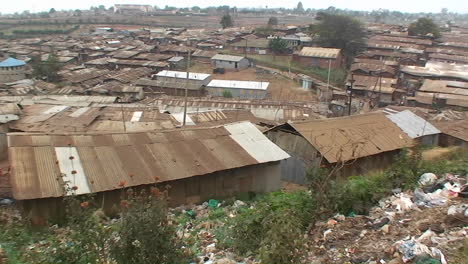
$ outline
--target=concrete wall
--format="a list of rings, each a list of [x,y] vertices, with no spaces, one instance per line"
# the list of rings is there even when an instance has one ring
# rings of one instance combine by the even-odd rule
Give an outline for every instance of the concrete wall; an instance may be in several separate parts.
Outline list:
[[[0,67],[0,83],[6,83],[26,79],[25,71],[24,66],[19,66],[21,67]]]
[[[262,193],[278,190],[281,188],[280,170],[280,162],[269,162],[271,163],[258,164],[194,177],[161,183],[159,186],[162,190],[165,186],[170,186],[168,192],[170,200],[169,201],[170,206],[176,206],[184,204],[200,203],[209,199],[218,198],[218,199],[230,197],[236,194],[249,192]],[[59,198],[49,198],[19,201],[19,205],[23,214],[29,216],[33,224],[38,225],[45,225],[49,221],[61,221],[65,212],[61,197]],[[123,190],[114,190],[96,194],[96,204],[101,205],[108,216],[117,213]],[[133,189],[148,189],[151,186],[140,186]]]
[[[206,87],[207,92],[211,95],[217,97],[222,97],[224,92],[225,91],[229,91],[231,94],[233,98],[250,99],[265,99],[267,95],[267,90],[257,90],[249,89],[233,88],[211,87]]]
[[[248,68],[250,63],[249,62],[249,61],[245,58],[238,62],[235,62],[219,60],[214,60],[212,61],[214,69],[215,68],[234,69],[244,69]]]

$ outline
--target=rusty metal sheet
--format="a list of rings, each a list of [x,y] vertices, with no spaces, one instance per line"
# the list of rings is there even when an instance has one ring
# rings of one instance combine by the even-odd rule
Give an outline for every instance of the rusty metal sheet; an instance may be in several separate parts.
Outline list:
[[[82,193],[107,191],[122,188],[119,184],[123,182],[127,187],[176,180],[261,163],[281,160],[289,156],[271,142],[248,121],[229,125],[229,130],[224,126],[208,128],[184,129],[160,132],[134,133],[52,135],[15,133],[9,135],[10,161],[14,166],[12,177],[14,181],[13,196],[18,199],[30,199],[62,196],[63,190],[57,176],[60,172],[67,173],[67,180],[73,178],[80,186]],[[73,160],[68,160],[67,149],[73,150]],[[69,175],[73,169],[73,164],[77,165],[75,175]],[[260,155],[262,148],[266,153]],[[60,158],[56,157],[60,151]]]
[[[406,147],[412,146],[413,142],[401,129],[386,118],[384,114],[379,113],[377,114],[371,114],[359,115],[343,118],[337,118],[322,120],[314,120],[302,122],[293,122],[288,123],[305,138],[326,158],[328,162],[333,163],[340,161],[346,161]]]

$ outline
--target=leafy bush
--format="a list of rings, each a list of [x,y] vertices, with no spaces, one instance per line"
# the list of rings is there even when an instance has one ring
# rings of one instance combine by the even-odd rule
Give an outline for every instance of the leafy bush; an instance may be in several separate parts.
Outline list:
[[[297,216],[295,210],[285,210],[280,213],[274,214],[264,219],[264,223],[268,228],[260,244],[259,253],[262,263],[269,264],[301,263],[304,256],[305,246],[304,231],[304,227]]]
[[[152,188],[150,195],[143,191],[135,195],[131,192],[129,192],[128,200],[122,200],[121,205],[124,210],[122,214],[122,218],[116,236],[112,239],[111,246],[111,252],[117,263],[128,264],[151,264],[155,263],[164,264],[169,264],[180,263],[183,261],[180,252],[181,247],[177,241],[175,228],[168,220],[167,215],[166,194],[159,192],[157,188]]]
[[[224,90],[222,95],[223,95],[224,98],[232,98],[233,97],[231,91],[227,90]]]
[[[301,191],[291,193],[277,192],[269,194],[258,200],[255,204],[253,208],[242,209],[234,219],[232,224],[231,235],[233,248],[241,254],[259,254],[263,262],[268,263],[297,263],[296,260],[300,258],[301,251],[297,249],[301,243],[299,243],[298,239],[312,221],[313,201],[308,193]],[[283,262],[287,259],[294,262]]]

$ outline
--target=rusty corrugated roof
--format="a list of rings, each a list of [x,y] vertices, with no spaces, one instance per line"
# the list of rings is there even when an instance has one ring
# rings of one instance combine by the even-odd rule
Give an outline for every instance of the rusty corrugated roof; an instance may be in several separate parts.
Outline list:
[[[330,48],[312,47],[304,47],[299,53],[300,56],[312,57],[323,58],[328,58],[333,59],[337,58],[341,50],[339,49]]]
[[[235,168],[285,159],[290,156],[270,141],[250,122],[242,122],[216,127],[159,132],[85,135],[81,134],[67,135],[23,134],[8,134],[9,150],[9,160],[12,167],[11,176],[13,195],[17,200],[22,200],[65,196],[61,174],[73,186],[78,186],[78,194],[100,192],[122,188],[118,184],[124,180],[128,187],[180,179]]]
[[[412,146],[412,140],[397,126],[389,120],[381,113],[373,113],[371,114],[359,115],[347,117],[299,122],[291,122],[290,125],[314,146],[324,157],[328,162],[333,163],[341,161],[347,161],[407,147]]]

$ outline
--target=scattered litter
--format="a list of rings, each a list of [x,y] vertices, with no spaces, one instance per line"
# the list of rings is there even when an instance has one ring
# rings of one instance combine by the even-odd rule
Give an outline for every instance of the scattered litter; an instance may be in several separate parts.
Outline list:
[[[432,173],[425,173],[423,174],[422,174],[418,182],[418,183],[420,186],[424,186],[434,184],[437,180],[438,179],[436,175]]]

